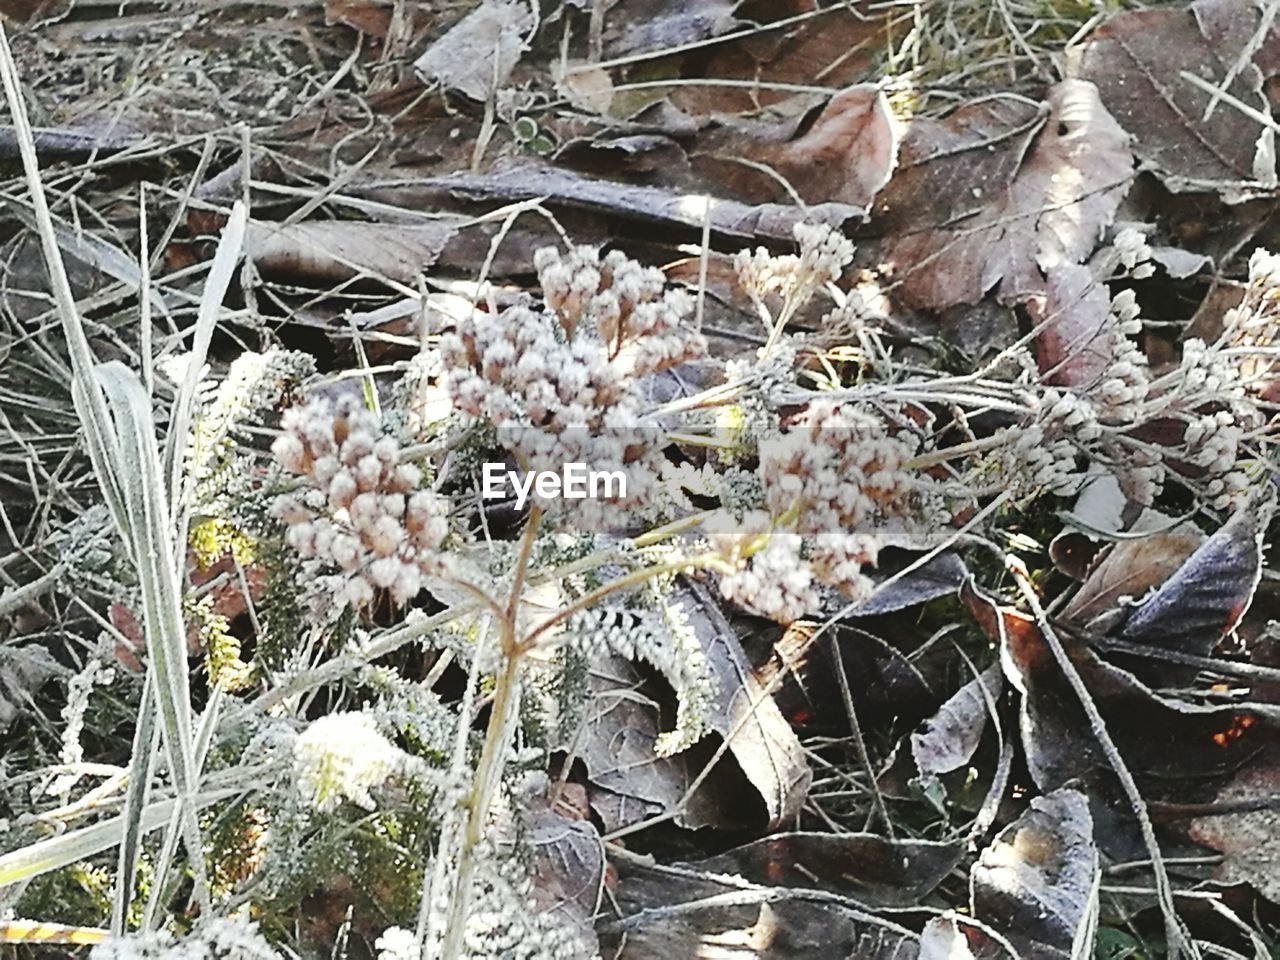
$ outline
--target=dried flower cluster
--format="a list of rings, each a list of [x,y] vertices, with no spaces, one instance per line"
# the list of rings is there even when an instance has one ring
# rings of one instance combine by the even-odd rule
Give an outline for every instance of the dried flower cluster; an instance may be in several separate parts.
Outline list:
[[[660,470],[657,453],[663,432],[640,424],[646,406],[641,379],[703,354],[706,340],[686,323],[694,304],[686,292],[667,288],[661,271],[643,267],[615,251],[601,258],[593,248],[577,247],[564,256],[552,247],[539,250],[534,257],[548,310],[513,307],[497,314],[477,313],[441,338],[440,349],[446,369],[446,385],[457,409],[497,427],[499,440],[527,469],[559,471],[565,463],[586,463],[595,471],[623,471],[628,479],[628,501],[636,501]],[[588,510],[608,502],[601,499],[588,503]],[[544,510],[555,505],[538,499]]]
[[[361,606],[372,602],[376,589],[388,590],[396,603],[405,604],[421,590],[425,577],[443,574],[448,566],[440,550],[448,532],[448,502],[429,490],[418,489],[423,474],[416,465],[400,462],[400,446],[395,438],[383,433],[378,417],[354,401],[320,399],[287,411],[283,420],[284,433],[273,443],[272,454],[285,469],[304,478],[307,489],[279,497],[272,512],[287,524],[286,542],[308,563],[322,593],[340,596],[343,602]]]
[[[840,279],[845,267],[853,260],[854,245],[838,231],[826,225],[799,223],[792,230],[800,251],[799,255],[773,255],[763,247],[741,251],[732,259],[740,284],[753,299],[762,302],[770,295],[777,295],[793,307],[804,303],[826,284]]]

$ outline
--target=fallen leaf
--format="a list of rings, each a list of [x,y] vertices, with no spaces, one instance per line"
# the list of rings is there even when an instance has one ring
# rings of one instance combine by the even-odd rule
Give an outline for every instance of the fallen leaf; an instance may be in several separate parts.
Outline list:
[[[1195,818],[1190,824],[1191,838],[1222,853],[1224,858],[1217,870],[1217,878],[1224,883],[1248,883],[1273,902],[1280,903],[1280,810],[1273,805],[1261,809]],[[1273,750],[1269,761],[1258,762],[1242,770],[1216,795],[1215,802],[1226,805],[1277,797],[1280,792],[1280,764]]]
[[[1261,124],[1228,102],[1220,101],[1206,118],[1213,94],[1185,78],[1188,73],[1214,88],[1222,85],[1256,31],[1262,11],[1250,0],[1202,0],[1187,7],[1127,11],[1107,21],[1074,50],[1070,74],[1096,84],[1104,106],[1134,138],[1134,151],[1144,164],[1154,168],[1168,188],[1175,191],[1218,190],[1230,201],[1276,186],[1274,153],[1260,170],[1254,163],[1265,153],[1272,134]],[[1260,69],[1248,59],[1226,88],[1227,94],[1268,119],[1271,115]]]
[[[485,0],[426,50],[414,63],[414,70],[425,83],[438,82],[475,100],[485,101],[507,80],[526,48],[526,36],[535,24],[533,13],[525,0]]]
[[[950,697],[928,722],[925,731],[911,734],[911,750],[920,774],[928,778],[951,772],[969,762],[979,745],[993,704],[1000,696],[1003,684],[999,664],[993,664]]]
[[[1194,524],[1182,523],[1174,528],[1121,540],[1112,545],[1090,571],[1082,585],[1060,614],[1063,622],[1093,630],[1124,618],[1128,612],[1121,609],[1121,597],[1139,599],[1173,575],[1204,540],[1204,536]]]
[[[535,861],[532,872],[534,905],[539,912],[557,914],[565,926],[571,927],[590,948],[584,955],[596,951],[592,926],[604,889],[605,863],[603,846],[597,830],[588,820],[567,818],[554,811],[542,801],[525,814],[525,825]]]
[[[867,210],[878,192],[889,182],[896,163],[899,130],[882,90],[872,83],[848,87],[832,96],[805,131],[792,138],[793,122],[771,129],[766,128],[750,133],[739,128],[726,138],[707,138],[710,149],[722,153],[729,151],[772,170],[775,176],[756,171],[730,161],[721,173],[740,196],[755,201],[786,201],[789,197],[778,182],[778,176],[808,203],[836,202]]]
[[[1225,633],[1234,628],[1249,607],[1262,574],[1262,540],[1276,507],[1272,485],[1264,483],[1257,493],[1187,559],[1156,593],[1131,612],[1120,633],[1127,640],[1149,642],[1203,656],[1211,652]]]
[[[590,712],[576,738],[562,746],[583,760],[593,786],[592,802],[609,832],[660,813],[674,813],[677,821],[686,827],[744,825],[754,817],[753,804],[716,802],[717,777],[710,776],[682,809],[678,805],[709,757],[710,741],[706,740],[686,752],[665,758],[655,751],[664,705],[642,689],[644,678],[634,665],[609,654],[592,663],[587,681],[592,692]],[[759,798],[765,822],[772,827],[795,815],[804,801],[811,777],[801,746],[774,701],[755,678],[730,624],[703,588],[688,580],[670,593],[670,602],[679,603],[705,655],[717,691],[709,727],[729,744],[727,752]]]
[[[983,851],[971,872],[971,906],[975,917],[1004,934],[1023,960],[1067,960],[1090,955],[1098,917],[1099,852],[1093,841],[1093,825],[1086,797],[1074,789],[1060,789],[1032,800],[1028,809]]]
[[[702,116],[756,113],[762,109],[796,97],[793,92],[771,89],[770,84],[812,84],[818,77],[825,86],[840,87],[865,79],[886,39],[887,14],[866,2],[818,8],[812,3],[783,4],[775,0],[752,11],[766,29],[717,45],[709,50],[699,72],[708,77],[759,82],[759,88],[691,84],[672,91],[669,102],[688,114]],[[781,26],[776,22],[805,14],[810,15]]]
[[[936,309],[979,302],[986,292],[998,286],[1002,301],[1009,302],[1043,291],[1042,273],[1085,260],[1111,222],[1131,180],[1133,160],[1127,136],[1102,105],[1093,84],[1069,79],[1050,89],[1045,109],[1018,98],[996,97],[961,107],[943,121],[917,119],[908,126],[900,148],[898,172],[876,199],[871,227],[880,237],[880,259],[899,282],[897,293],[908,306]]]
[[[684,0],[613,0],[606,16],[604,35],[604,54],[610,58],[645,53],[658,54],[674,47],[726,33],[738,24],[734,12],[742,0],[699,0],[695,4]]]
[[[457,232],[457,225],[449,220],[413,225],[338,221],[311,221],[287,226],[255,220],[250,222],[244,248],[260,272],[309,284],[341,282],[362,275],[384,278],[413,285],[419,275],[436,261],[444,247]]]
[[[1026,305],[1032,323],[1040,331],[1033,342],[1037,364],[1045,383],[1077,387],[1094,387],[1115,357],[1107,337],[1115,321],[1111,313],[1111,298],[1108,288],[1096,278],[1087,266],[1066,263],[1049,272],[1043,293],[1031,295]]]

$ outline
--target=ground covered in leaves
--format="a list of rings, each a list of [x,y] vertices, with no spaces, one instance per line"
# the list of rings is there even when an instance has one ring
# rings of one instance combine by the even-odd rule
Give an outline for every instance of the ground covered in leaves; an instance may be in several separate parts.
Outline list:
[[[17,72],[0,138],[0,955],[112,957],[746,957],[890,960],[1273,957],[1280,947],[1280,591],[1274,553],[1280,280],[1276,120],[1280,34],[1275,2],[1091,0],[553,0],[102,3],[98,0],[20,0],[0,11]],[[577,458],[630,472],[642,494],[571,512],[544,498],[480,499],[481,464],[552,465]],[[33,142],[49,210],[34,200],[22,154]],[[69,299],[51,276],[41,233],[67,264]]]

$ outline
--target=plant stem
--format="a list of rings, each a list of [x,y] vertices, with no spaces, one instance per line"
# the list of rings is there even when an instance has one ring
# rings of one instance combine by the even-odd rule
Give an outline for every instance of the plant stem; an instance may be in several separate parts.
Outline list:
[[[517,643],[516,632],[519,603],[542,512],[535,506],[529,514],[513,573],[512,583],[505,610],[497,609],[500,645],[504,658],[504,665],[497,678],[485,740],[474,777],[463,841],[459,850],[458,869],[452,891],[443,952],[445,960],[461,957],[464,946],[463,940],[476,864],[476,849],[482,837],[492,801],[500,783],[510,739],[510,727],[518,712],[521,662],[525,648]]]

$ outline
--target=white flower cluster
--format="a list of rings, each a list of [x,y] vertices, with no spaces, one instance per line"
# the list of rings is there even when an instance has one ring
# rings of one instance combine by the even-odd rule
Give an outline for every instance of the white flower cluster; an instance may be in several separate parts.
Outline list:
[[[797,534],[783,531],[771,532],[772,519],[765,511],[751,511],[739,520],[724,512],[716,514],[704,525],[713,550],[731,570],[719,576],[719,588],[723,597],[747,610],[782,623],[790,623],[819,608],[822,601],[814,581],[813,571],[800,557],[802,538]]]
[[[393,926],[386,929],[375,941],[375,947],[378,951],[377,960],[421,960],[422,952],[414,932],[397,926]]]
[[[741,251],[734,256],[733,264],[741,286],[753,298],[762,301],[770,294],[776,294],[792,305],[803,303],[826,284],[837,281],[853,258],[854,245],[838,231],[826,225],[799,223],[792,230],[800,250],[800,255],[773,255],[764,247]]]
[[[1145,234],[1134,228],[1125,228],[1118,233],[1113,242],[1113,246],[1122,264],[1134,279],[1143,279],[1154,275],[1154,266],[1151,261],[1152,253]]]
[[[169,933],[141,934],[111,938],[95,946],[89,955],[90,960],[281,960],[281,956],[258,931],[256,924],[241,915],[227,918],[212,918],[202,923],[194,933],[180,941],[175,941]]]
[[[905,465],[915,455],[917,444],[901,434],[889,435],[881,418],[844,403],[817,399],[778,438],[760,444],[759,468],[767,505],[775,518],[795,514],[797,531],[804,534],[864,531],[887,519],[907,517],[912,513],[918,482]]]
[[[368,811],[377,808],[370,790],[380,786],[404,765],[405,755],[380,732],[372,716],[361,711],[330,714],[314,721],[298,737],[293,748],[293,766],[298,790],[307,801],[321,812],[333,811],[345,800]]]
[[[661,271],[643,267],[615,251],[601,259],[591,247],[577,247],[564,257],[552,247],[539,250],[534,257],[549,310],[539,311],[517,306],[497,314],[475,313],[441,338],[440,348],[446,371],[445,384],[456,408],[495,426],[500,443],[518,456],[527,469],[559,472],[565,463],[584,463],[597,472],[623,472],[627,478],[627,501],[634,504],[655,481],[666,433],[654,426],[642,427],[639,419],[647,406],[640,379],[702,355],[706,340],[685,323],[694,303],[685,291],[666,288]],[[607,501],[603,497],[580,503],[579,519],[588,524]],[[536,498],[545,510],[555,504]]]
[[[382,432],[378,417],[350,398],[336,404],[324,398],[287,411],[283,419],[284,433],[273,442],[272,453],[284,468],[305,478],[307,488],[277,498],[272,513],[288,525],[286,541],[311,567],[321,590],[358,607],[372,602],[376,589],[387,589],[397,604],[408,603],[424,585],[424,577],[445,573],[446,562],[440,548],[448,533],[448,501],[427,490],[420,490],[421,470],[413,464],[400,463],[400,444]],[[335,569],[341,573],[323,575]]]
[[[836,589],[849,601],[857,603],[869,598],[875,584],[862,571],[877,562],[880,543],[876,537],[859,533],[819,532],[805,536],[785,530],[771,529],[775,519],[763,511],[751,511],[739,519],[722,512],[709,519],[705,527],[713,552],[731,569],[719,577],[721,595],[745,609],[782,623],[790,623],[820,610],[823,604],[822,584]]]
[[[704,652],[682,606],[672,602],[659,611],[605,606],[583,610],[571,617],[560,634],[561,642],[570,646],[588,662],[603,649],[628,660],[648,662],[667,680],[677,696],[677,714],[673,730],[659,734],[654,751],[664,756],[680,752],[699,740],[704,734],[716,700],[717,686]]]
[[[1110,359],[1099,380],[1095,395],[1096,399],[1097,419],[1104,423],[1128,426],[1142,419],[1143,407],[1150,389],[1150,377],[1147,358],[1132,337],[1141,331],[1140,311],[1133,290],[1123,290],[1112,299],[1111,311],[1106,348]]]

